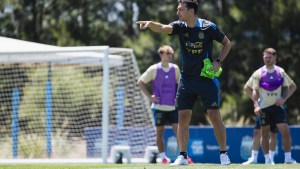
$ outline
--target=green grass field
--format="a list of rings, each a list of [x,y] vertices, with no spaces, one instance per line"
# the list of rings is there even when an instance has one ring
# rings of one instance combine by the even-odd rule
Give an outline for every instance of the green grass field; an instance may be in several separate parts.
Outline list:
[[[167,165],[157,164],[98,164],[100,165],[92,164],[79,164],[81,165],[75,164],[58,164],[60,165],[54,164],[50,164],[44,165],[46,164],[24,165],[18,164],[16,165],[0,165],[0,169],[172,169],[172,168],[176,169],[180,168],[181,169],[231,169],[263,169],[267,168],[278,169],[300,169],[300,164],[295,164],[289,165],[283,164],[269,165],[259,164],[253,165],[249,165],[245,166],[240,164],[233,164],[226,166],[222,166],[218,164],[194,164],[186,166],[171,167]]]

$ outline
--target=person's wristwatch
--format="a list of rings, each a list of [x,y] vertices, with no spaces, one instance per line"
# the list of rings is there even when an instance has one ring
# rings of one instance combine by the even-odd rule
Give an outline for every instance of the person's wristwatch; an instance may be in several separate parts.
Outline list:
[[[219,62],[220,67],[221,65],[222,67],[223,61],[218,58],[215,60],[218,64]]]

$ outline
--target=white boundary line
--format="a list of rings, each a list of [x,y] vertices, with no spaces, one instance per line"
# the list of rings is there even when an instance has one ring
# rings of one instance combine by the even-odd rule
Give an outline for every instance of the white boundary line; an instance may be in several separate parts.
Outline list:
[[[89,159],[4,159],[0,160],[0,165],[3,164],[103,164],[103,162],[102,158],[93,158]],[[138,164],[143,164],[148,163],[148,160],[144,158],[132,158],[131,161],[131,163]],[[110,159],[107,159],[107,163],[112,163],[114,162]],[[127,162],[127,161],[124,157],[123,159],[123,163],[126,164]]]

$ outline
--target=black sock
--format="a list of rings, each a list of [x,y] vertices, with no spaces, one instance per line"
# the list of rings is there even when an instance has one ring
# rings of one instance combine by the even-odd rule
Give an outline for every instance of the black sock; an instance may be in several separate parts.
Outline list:
[[[186,160],[187,158],[187,152],[180,152],[180,156],[181,154]]]
[[[220,151],[220,156],[222,154],[226,154],[228,152],[226,151]]]

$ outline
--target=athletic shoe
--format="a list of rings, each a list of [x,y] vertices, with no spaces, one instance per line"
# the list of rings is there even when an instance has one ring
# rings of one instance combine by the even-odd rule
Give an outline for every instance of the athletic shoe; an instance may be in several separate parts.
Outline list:
[[[166,157],[164,157],[161,161],[162,164],[169,164],[170,163],[170,159]]]
[[[188,164],[193,164],[193,162],[191,158],[189,157],[186,159],[188,160]]]
[[[291,158],[292,159],[285,160],[285,162],[283,163],[288,164],[297,164],[297,161]]]
[[[268,158],[269,159],[265,159],[265,164],[268,164],[275,165],[275,162]]]
[[[224,153],[220,155],[221,166],[222,165],[229,165],[230,164],[230,160],[227,153]]]
[[[248,161],[242,163],[242,165],[256,164],[257,164],[257,160],[253,159],[255,158],[250,157],[249,159],[248,157]]]
[[[170,166],[175,166],[184,165],[188,165],[188,160],[185,158],[183,157],[185,156],[179,155],[175,161],[173,162],[175,163],[171,163]]]

